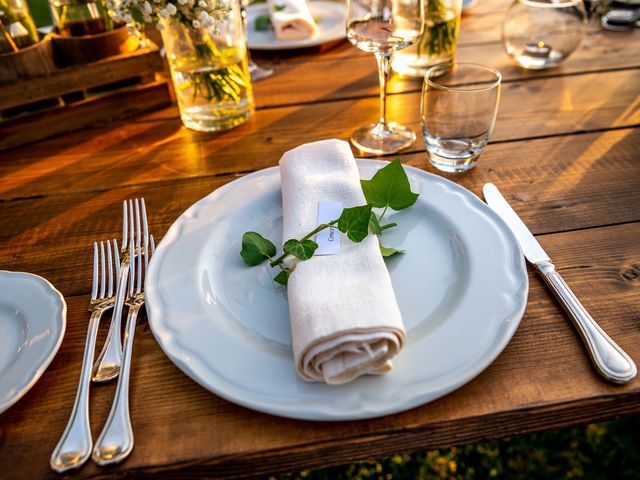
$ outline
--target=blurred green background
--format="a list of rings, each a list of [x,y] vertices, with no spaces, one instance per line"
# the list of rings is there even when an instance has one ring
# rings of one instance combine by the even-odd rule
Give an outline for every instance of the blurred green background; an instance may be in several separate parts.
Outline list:
[[[535,480],[540,479],[635,480],[640,479],[640,417],[617,421],[552,431],[425,452],[409,455],[401,455],[336,467],[283,474],[272,477],[264,477],[265,480],[349,480],[440,479],[451,480],[492,479]],[[47,0],[28,0],[35,21],[38,26],[46,26],[52,23]]]
[[[538,480],[580,479],[593,480],[640,480],[640,416],[618,421],[550,431],[492,441],[488,441],[451,448],[428,451],[410,455],[401,455],[336,467],[263,477],[264,480],[399,480],[410,479],[483,480],[487,479]]]

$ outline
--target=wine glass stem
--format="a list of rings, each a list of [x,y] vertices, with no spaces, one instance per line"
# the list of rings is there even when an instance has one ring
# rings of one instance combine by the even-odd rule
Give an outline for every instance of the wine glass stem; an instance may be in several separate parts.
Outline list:
[[[375,54],[378,66],[380,89],[380,116],[378,124],[378,127],[388,131],[388,127],[386,119],[386,104],[387,82],[390,71],[390,62],[391,54],[389,53],[381,52]]]

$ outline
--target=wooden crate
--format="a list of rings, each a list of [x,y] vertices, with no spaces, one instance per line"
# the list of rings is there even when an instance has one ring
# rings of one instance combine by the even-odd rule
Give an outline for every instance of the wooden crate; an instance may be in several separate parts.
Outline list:
[[[164,62],[159,54],[158,47],[151,43],[151,46],[86,64],[56,69],[49,74],[0,84],[0,151],[60,134],[111,121],[127,116],[167,106],[171,103],[170,85],[156,73],[164,71]]]

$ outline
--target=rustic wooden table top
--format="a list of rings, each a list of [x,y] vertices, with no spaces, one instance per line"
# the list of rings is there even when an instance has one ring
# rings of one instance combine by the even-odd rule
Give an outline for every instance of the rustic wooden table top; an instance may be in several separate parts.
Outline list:
[[[93,240],[120,237],[121,200],[144,195],[150,210],[151,228],[158,238],[188,206],[239,175],[276,164],[284,151],[306,142],[333,137],[345,139],[354,128],[377,115],[377,79],[373,57],[343,42],[323,51],[256,57],[260,63],[273,66],[275,75],[254,85],[258,112],[246,125],[220,135],[197,134],[182,127],[174,107],[0,153],[0,269],[34,272],[47,278],[67,297],[69,326],[58,354],[37,384],[0,418],[0,476],[7,478],[55,478],[48,465],[49,457],[67,421],[74,398],[86,331]],[[510,345],[486,371],[465,386],[439,400],[400,414],[365,421],[316,423],[284,419],[244,409],[209,393],[187,377],[164,355],[145,324],[138,326],[132,369],[131,412],[137,444],[128,461],[112,468],[100,468],[90,462],[71,476],[76,478],[121,477],[166,478],[170,475],[225,478],[344,463],[355,460],[613,418],[640,413],[640,380],[619,387],[604,382],[594,373],[578,335],[530,268],[530,291],[527,311]],[[495,182],[535,234],[596,320],[638,362],[640,357],[640,29],[625,33],[605,32],[592,25],[580,49],[559,68],[533,73],[515,67],[501,48],[500,23],[507,0],[482,0],[463,20],[458,59],[493,65],[505,74],[497,126],[476,170],[453,179],[480,196],[483,183]],[[389,116],[417,129],[420,82],[394,80],[390,85]],[[115,384],[97,386],[91,390],[91,422],[95,437],[107,417]],[[432,172],[420,141],[401,160]]]

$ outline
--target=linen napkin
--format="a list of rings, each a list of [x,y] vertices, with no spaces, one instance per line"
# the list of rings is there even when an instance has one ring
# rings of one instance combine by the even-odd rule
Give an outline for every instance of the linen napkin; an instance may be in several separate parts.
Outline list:
[[[390,279],[375,236],[370,235],[359,243],[353,243],[343,234],[339,254],[316,256],[307,261],[299,261],[288,282],[288,293],[295,364],[300,377],[308,381],[323,381],[329,384],[345,383],[365,374],[383,374],[391,369],[390,359],[399,352],[405,342],[405,331]],[[285,153],[280,161],[283,203],[283,241],[294,238],[301,238],[317,226],[318,203],[322,201],[340,201],[343,208],[365,205],[366,201],[360,185],[359,172],[350,148],[346,141],[326,140],[300,146]]]
[[[283,40],[305,39],[311,37],[316,33],[318,29],[317,25],[310,12],[307,4],[305,0],[267,0],[267,4],[270,18],[273,27],[277,38]]]

